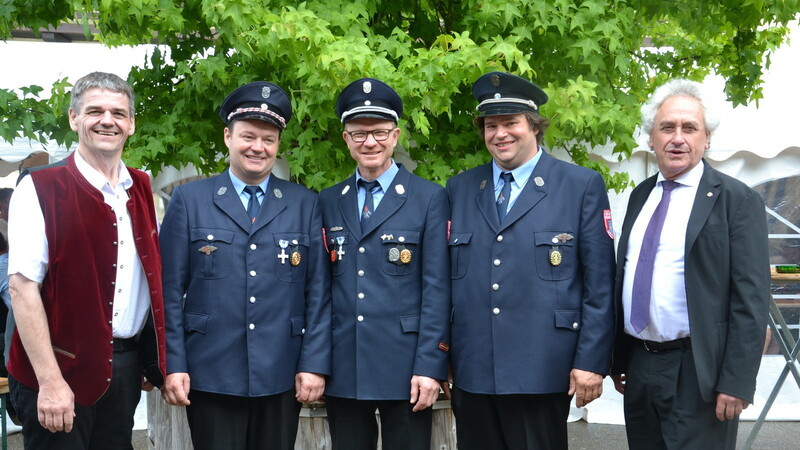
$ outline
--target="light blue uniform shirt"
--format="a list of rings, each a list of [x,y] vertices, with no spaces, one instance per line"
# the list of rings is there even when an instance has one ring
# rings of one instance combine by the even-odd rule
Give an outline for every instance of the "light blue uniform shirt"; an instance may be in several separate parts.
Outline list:
[[[377,192],[373,192],[373,200],[374,208],[376,211],[384,195],[391,185],[395,176],[399,172],[399,168],[393,159],[391,166],[382,174],[377,179],[381,188]],[[358,184],[358,180],[364,179],[366,181],[370,181],[363,178],[359,173],[357,168],[356,173],[356,184],[358,188],[358,216],[360,219],[365,201],[366,190]]]
[[[507,211],[510,211],[514,203],[528,181],[534,170],[536,165],[540,159],[543,152],[540,146],[535,156],[517,168],[510,171],[513,176]],[[504,171],[493,160],[492,165],[493,169],[494,191],[496,201],[505,183],[500,176]]]
[[[240,199],[246,211],[249,201],[249,194],[243,191],[247,184],[235,176],[230,169],[228,171],[232,184]],[[262,204],[268,185],[271,174],[266,177],[259,185],[261,188],[261,192],[256,196],[260,206]]]

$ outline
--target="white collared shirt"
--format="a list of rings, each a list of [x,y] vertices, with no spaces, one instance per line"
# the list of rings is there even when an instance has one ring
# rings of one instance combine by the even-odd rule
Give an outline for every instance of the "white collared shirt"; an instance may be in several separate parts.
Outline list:
[[[684,272],[685,268],[685,253],[686,231],[704,166],[702,162],[675,180],[680,185],[671,192],[669,209],[664,224],[654,263],[654,275],[652,280],[649,324],[640,334],[636,333],[630,323],[631,297],[636,267],[645,231],[656,208],[661,199],[663,191],[661,183],[665,178],[659,173],[656,185],[650,193],[630,232],[624,270],[622,300],[624,315],[624,328],[626,333],[640,339],[662,342],[690,336],[690,332]]]
[[[133,181],[126,167],[120,161],[117,186],[111,186],[104,175],[89,165],[76,150],[74,153],[76,165],[80,173],[91,185],[102,193],[105,202],[115,213],[118,237],[117,254],[117,265],[113,303],[112,322],[113,337],[128,338],[135,336],[143,327],[150,304],[148,284],[135,247],[131,220],[126,205],[128,198],[127,189],[132,186]],[[35,282],[42,283],[49,265],[48,243],[45,231],[45,224],[32,176],[27,176],[20,181],[11,199],[9,214],[9,258],[8,271],[9,275],[18,273]]]

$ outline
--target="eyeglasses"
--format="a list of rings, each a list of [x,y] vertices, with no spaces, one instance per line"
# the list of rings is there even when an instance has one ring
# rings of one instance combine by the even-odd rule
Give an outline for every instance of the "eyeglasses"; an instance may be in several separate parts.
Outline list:
[[[370,134],[373,136],[374,140],[379,142],[387,140],[389,138],[390,134],[395,128],[390,129],[379,129],[368,131],[345,131],[350,137],[353,141],[357,143],[361,143],[365,142]]]

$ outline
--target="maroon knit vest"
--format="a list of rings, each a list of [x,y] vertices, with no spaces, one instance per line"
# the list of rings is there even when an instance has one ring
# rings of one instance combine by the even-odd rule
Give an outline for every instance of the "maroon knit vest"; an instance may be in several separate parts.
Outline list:
[[[73,154],[68,157],[66,165],[31,172],[44,219],[48,243],[49,267],[42,284],[41,295],[48,320],[52,346],[63,377],[73,390],[76,403],[88,406],[96,402],[107,390],[112,376],[112,316],[118,235],[114,213],[101,194],[78,171]],[[155,325],[159,365],[162,373],[166,373],[166,361],[160,255],[152,195],[148,174],[128,167],[133,181],[127,206],[132,222],[135,245],[149,286],[152,314]],[[16,332],[13,338],[8,370],[20,383],[38,390],[37,378]]]

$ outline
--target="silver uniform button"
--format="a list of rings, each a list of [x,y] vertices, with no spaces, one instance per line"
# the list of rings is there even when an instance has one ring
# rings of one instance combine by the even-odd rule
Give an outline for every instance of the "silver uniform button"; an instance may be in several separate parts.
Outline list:
[[[578,323],[576,322],[572,324],[572,328],[575,329],[579,328],[578,327]]]
[[[363,253],[361,254],[365,253],[365,248],[363,247],[361,247],[358,249],[359,253]]]
[[[306,329],[304,328],[301,330],[301,334],[305,334],[306,333]]]
[[[363,322],[364,321],[364,317],[363,315],[359,315],[358,317],[357,315],[357,319],[359,322]]]
[[[499,290],[500,287],[499,284],[496,283],[492,285],[492,290],[496,291]]]
[[[254,296],[251,296],[249,300],[251,304],[252,303],[255,303],[256,299]]]
[[[363,277],[365,273],[364,270],[360,270],[356,273],[358,273],[358,276]]]
[[[363,293],[358,293],[358,297],[359,299],[363,299],[365,298],[365,294]]]
[[[254,270],[252,270],[249,272],[250,276],[255,277],[256,275],[256,271]]]
[[[492,309],[492,311],[494,315],[499,315],[500,313],[500,309],[496,307]]]
[[[558,238],[554,238],[556,237],[552,238],[551,242],[555,244],[558,243]]]
[[[498,235],[496,238],[497,243],[498,242],[502,242],[503,241],[503,237],[502,235]]]
[[[501,260],[499,259],[495,259],[493,263],[495,267],[496,266],[500,266],[501,264]]]
[[[298,245],[298,241],[295,239],[296,240],[292,240],[292,245]]]
[[[210,233],[207,237],[207,240],[213,240],[214,238],[215,237],[211,234]]]
[[[254,330],[255,329],[255,325],[251,323],[249,326],[249,328],[250,330]]]
[[[251,244],[250,247],[251,250],[255,250],[257,249],[257,245],[255,244]]]

